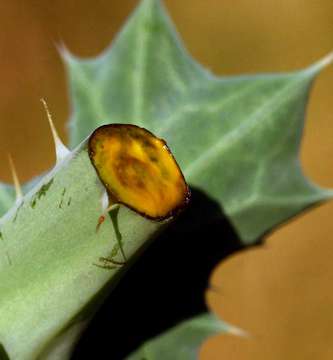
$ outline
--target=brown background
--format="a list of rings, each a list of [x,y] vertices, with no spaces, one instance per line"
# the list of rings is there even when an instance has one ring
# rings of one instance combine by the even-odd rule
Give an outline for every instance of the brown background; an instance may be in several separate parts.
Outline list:
[[[219,293],[208,293],[207,298],[213,309],[221,316],[248,330],[252,336],[248,339],[240,339],[229,336],[219,336],[208,341],[202,349],[201,358],[206,360],[221,359],[333,359],[333,291],[331,287],[333,278],[333,203],[328,203],[302,216],[282,227],[268,238],[264,247],[242,253],[230,258],[216,269],[211,281],[220,289]],[[56,42],[63,41],[72,52],[82,56],[95,55],[107,45],[137,2],[133,0],[85,0],[31,1],[9,0],[0,2],[0,138],[1,180],[10,181],[10,172],[7,165],[7,152],[11,153],[15,160],[21,180],[26,180],[51,166],[54,160],[51,137],[39,97],[46,97],[57,126],[63,138],[67,138],[65,124],[69,114],[65,74],[55,47]],[[167,0],[166,4],[191,54],[207,67],[220,74],[231,74],[291,70],[306,66],[333,49],[333,2],[329,0],[306,1],[296,0],[265,1],[261,0]],[[333,187],[333,100],[333,66],[323,72],[315,85],[310,102],[301,156],[305,172],[321,185]]]

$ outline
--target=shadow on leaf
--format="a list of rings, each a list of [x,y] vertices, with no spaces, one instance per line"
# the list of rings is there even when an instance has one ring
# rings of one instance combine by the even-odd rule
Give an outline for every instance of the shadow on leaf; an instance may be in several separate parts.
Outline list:
[[[204,297],[204,293],[208,286],[208,279],[213,268],[223,259],[234,252],[240,250],[244,247],[218,204],[207,196],[200,190],[192,188],[192,200],[190,205],[169,228],[156,238],[128,271],[111,295],[98,311],[81,338],[72,357],[73,360],[81,359],[88,353],[92,353],[96,356],[108,355],[114,359],[122,359],[137,348],[141,343],[161,333],[185,319],[205,311],[206,307]]]
[[[0,342],[0,360],[9,360],[9,357],[3,345]]]

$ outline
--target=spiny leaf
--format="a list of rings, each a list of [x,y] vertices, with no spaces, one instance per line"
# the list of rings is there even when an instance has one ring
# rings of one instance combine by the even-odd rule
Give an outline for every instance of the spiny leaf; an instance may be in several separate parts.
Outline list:
[[[156,232],[165,226],[165,222],[152,221],[121,205],[116,213],[110,213],[112,220],[107,217],[97,230],[98,219],[105,209],[101,200],[105,194],[105,188],[101,183],[88,155],[86,140],[70,154],[45,176],[24,196],[23,201],[13,206],[0,220],[0,314],[0,339],[11,359],[45,359],[56,358],[67,359],[78,336],[97,307],[117,281],[119,276],[128,266],[119,266],[123,258],[119,249],[119,242],[123,252],[129,260],[147,243]],[[100,261],[100,257],[108,258],[111,254],[115,257],[106,270],[102,268],[106,263]]]
[[[199,315],[191,319],[184,321],[168,331],[145,343],[134,353],[129,356],[126,360],[158,360],[193,360],[198,359],[198,351],[204,340],[211,336],[224,332],[228,332],[229,326],[208,313]]]
[[[171,23],[159,1],[155,0],[144,0],[132,16],[110,49],[94,59],[79,59],[64,51],[63,53],[69,76],[73,107],[70,138],[72,147],[97,126],[106,123],[131,123],[143,126],[167,140],[189,182],[202,190],[219,203],[239,234],[244,243],[251,243],[278,224],[295,215],[304,209],[332,197],[332,191],[322,189],[310,182],[303,174],[298,157],[308,95],[314,78],[324,65],[332,59],[319,63],[305,70],[291,73],[228,77],[215,77],[194,62],[183,48]]]

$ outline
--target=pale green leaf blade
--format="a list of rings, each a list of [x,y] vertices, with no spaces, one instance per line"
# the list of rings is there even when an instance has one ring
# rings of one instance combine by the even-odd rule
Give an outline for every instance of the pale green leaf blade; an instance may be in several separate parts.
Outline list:
[[[208,313],[199,315],[191,319],[185,321],[177,325],[173,328],[143,344],[140,348],[128,357],[127,360],[194,360],[198,359],[198,354],[200,347],[208,337],[229,331],[229,326],[211,314]]]
[[[14,204],[16,199],[16,195],[14,186],[9,184],[4,183],[0,183],[0,217],[4,215]],[[41,174],[41,176],[37,176],[29,181],[23,184],[22,186],[22,190],[25,195],[28,192],[41,180],[42,176]]]
[[[183,106],[184,99],[194,86],[199,88],[208,74],[189,57],[180,43],[169,19],[158,1],[154,0],[144,0],[130,18],[110,49],[108,49],[98,57],[90,60],[77,58],[65,51],[63,54],[69,77],[72,96],[72,117],[70,125],[70,142],[72,147],[88,135],[94,128],[105,123],[133,123],[147,128],[154,132],[158,130],[164,118],[171,116],[176,108]]]
[[[68,359],[72,348],[83,327],[107,294],[115,285],[127,266],[112,266],[112,269],[104,269],[95,265],[102,265],[98,258],[103,257],[115,256],[115,260],[123,260],[119,250],[119,240],[129,261],[142,249],[156,232],[161,230],[165,223],[149,220],[121,205],[115,219],[119,230],[114,228],[111,219],[107,218],[97,232],[96,227],[99,217],[103,213],[102,196],[105,191],[89,159],[86,141],[65,159],[49,172],[25,196],[22,202],[15,205],[0,219],[0,314],[0,340],[11,359],[45,359],[56,358],[60,353],[62,359]]]
[[[145,127],[167,140],[191,185],[196,186],[219,203],[245,244],[252,243],[269,230],[308,207],[332,197],[332,191],[322,189],[313,184],[303,175],[298,156],[304,122],[306,105],[313,80],[322,67],[328,63],[330,59],[301,72],[217,78],[211,75],[192,60],[182,46],[169,19],[158,0],[143,0],[111,47],[95,59],[79,59],[67,53],[65,59],[69,76],[73,107],[73,115],[71,121],[71,143],[76,145],[92,128],[107,122],[134,123]]]
[[[15,200],[15,191],[14,187],[8,184],[2,183],[0,183],[0,217],[7,212],[9,208],[14,204]]]

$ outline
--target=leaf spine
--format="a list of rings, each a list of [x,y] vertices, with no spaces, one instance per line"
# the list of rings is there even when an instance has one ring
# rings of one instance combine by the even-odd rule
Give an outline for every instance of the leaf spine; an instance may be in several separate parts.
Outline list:
[[[70,152],[68,148],[64,145],[60,138],[56,129],[53,122],[52,117],[45,99],[41,98],[40,100],[42,103],[44,107],[52,134],[52,136],[54,141],[56,156],[56,164],[60,163]]]
[[[16,197],[16,204],[22,203],[21,202],[23,198],[23,194],[20,182],[19,181],[19,180],[14,162],[10,154],[8,154],[8,158],[13,181],[15,189]]]

